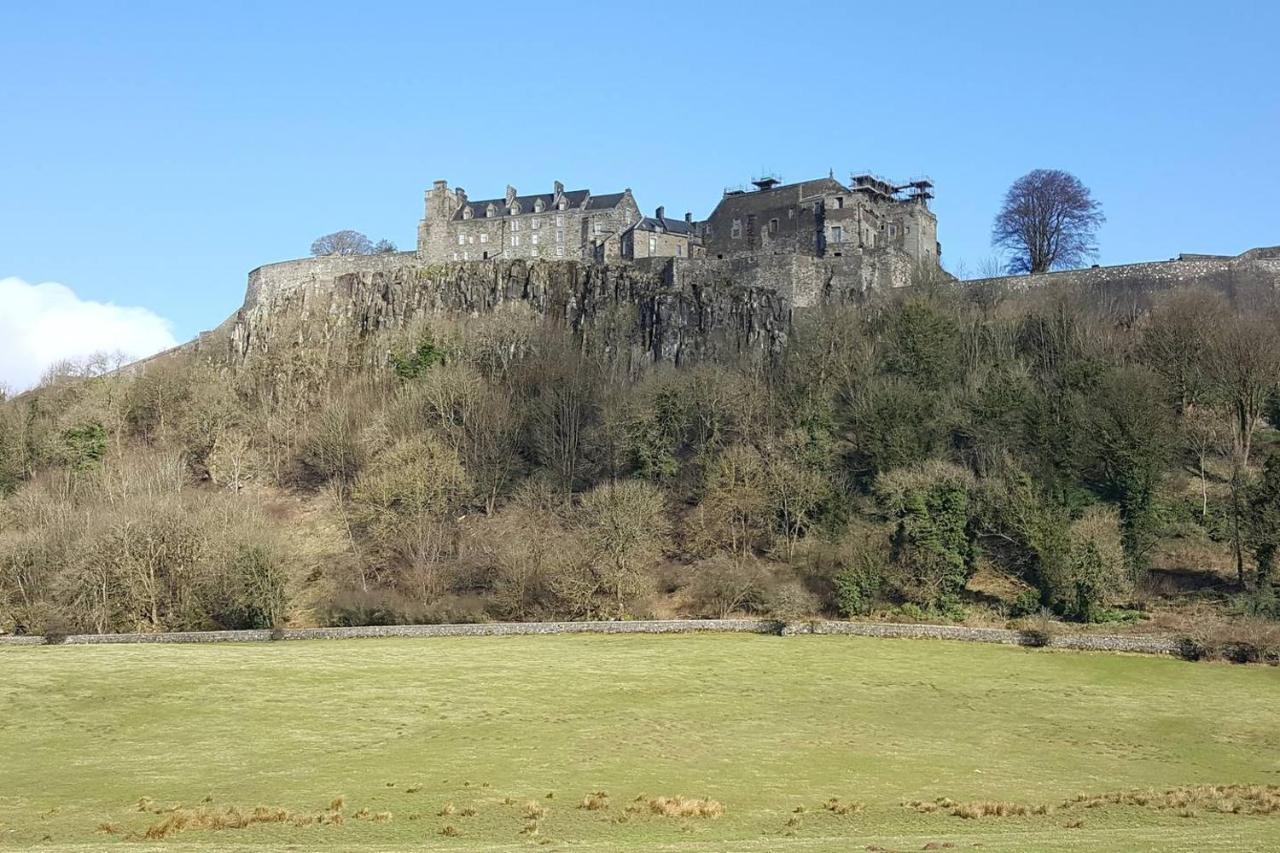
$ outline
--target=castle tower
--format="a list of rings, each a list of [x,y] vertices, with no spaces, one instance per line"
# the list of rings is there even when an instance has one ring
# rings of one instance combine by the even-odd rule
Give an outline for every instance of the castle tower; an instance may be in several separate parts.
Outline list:
[[[419,224],[417,252],[422,260],[440,260],[445,258],[449,240],[449,223],[465,199],[465,194],[460,199],[457,191],[450,190],[446,180],[436,180],[425,194],[424,217]]]

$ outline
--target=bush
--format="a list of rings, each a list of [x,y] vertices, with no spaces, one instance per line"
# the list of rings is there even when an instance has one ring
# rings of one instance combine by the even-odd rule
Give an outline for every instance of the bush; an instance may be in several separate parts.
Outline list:
[[[970,495],[975,482],[967,471],[943,462],[932,461],[886,473],[877,479],[875,488],[877,500],[893,526],[891,557],[899,572],[898,591],[906,597],[928,607],[943,608],[954,602],[973,571],[974,551],[970,520]]]
[[[690,604],[695,614],[703,617],[724,618],[735,612],[759,613],[765,609],[769,586],[768,570],[757,558],[721,554],[695,564],[691,568],[693,580],[688,589]]]

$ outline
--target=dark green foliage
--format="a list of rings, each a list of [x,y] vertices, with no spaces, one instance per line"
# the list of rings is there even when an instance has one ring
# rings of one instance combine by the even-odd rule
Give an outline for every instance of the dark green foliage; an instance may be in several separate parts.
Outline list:
[[[433,366],[444,363],[446,356],[446,352],[429,339],[420,343],[417,348],[407,353],[392,353],[388,355],[388,361],[394,373],[399,379],[407,381],[418,378],[423,375]]]
[[[904,303],[890,319],[887,338],[888,346],[885,363],[887,371],[914,381],[923,387],[936,388],[954,380],[960,373],[963,367],[960,357],[960,333],[954,315],[936,301],[914,300]]]
[[[1262,475],[1248,491],[1246,512],[1247,526],[1247,541],[1254,554],[1257,570],[1256,584],[1259,589],[1269,590],[1277,553],[1280,548],[1280,451],[1272,451],[1264,463]]]
[[[863,483],[869,485],[879,474],[924,460],[936,452],[941,444],[942,432],[937,422],[937,404],[930,394],[902,380],[885,379],[872,383],[863,390],[852,408],[849,439],[851,446],[849,456],[854,475]]]
[[[1121,367],[1107,373],[1088,397],[1088,439],[1090,471],[1106,497],[1116,502],[1120,512],[1126,554],[1136,579],[1144,574],[1149,563],[1149,553],[1158,529],[1156,498],[1157,489],[1171,459],[1173,428],[1169,412],[1167,386],[1152,372],[1142,367]]]
[[[892,524],[891,559],[904,574],[901,592],[930,607],[945,608],[953,604],[973,571],[975,554],[971,521],[972,478],[961,469],[942,463],[933,462],[894,471],[880,477],[876,483],[876,495],[882,509]]]
[[[101,423],[94,422],[84,424],[65,430],[62,436],[62,450],[65,463],[70,470],[83,471],[89,470],[100,464],[107,451],[107,432]]]

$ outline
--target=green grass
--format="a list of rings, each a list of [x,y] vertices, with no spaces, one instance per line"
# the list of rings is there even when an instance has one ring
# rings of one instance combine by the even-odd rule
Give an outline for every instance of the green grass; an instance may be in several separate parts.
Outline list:
[[[938,798],[1058,804],[1078,794],[1202,784],[1280,784],[1280,669],[926,641],[823,637],[577,635],[228,645],[0,648],[0,848],[167,850],[625,849],[686,850],[921,850],[930,842],[984,850],[1256,850],[1280,847],[1280,812],[1266,816],[1201,810],[1193,817],[1131,805],[1060,808],[1048,815],[973,819],[915,812],[902,802]],[[187,830],[154,844],[135,837],[166,817],[136,809],[140,797],[164,806],[273,807],[319,814],[340,794],[346,801],[343,826],[264,824],[241,829]],[[722,818],[671,818],[643,812],[616,822],[640,795],[710,797],[726,808]],[[547,809],[534,835],[521,834],[528,800]],[[844,815],[821,808],[832,796],[864,807]],[[608,793],[608,809],[577,809],[586,794]],[[361,808],[392,814],[386,823],[353,819]],[[103,823],[119,824],[119,834],[98,832]]]

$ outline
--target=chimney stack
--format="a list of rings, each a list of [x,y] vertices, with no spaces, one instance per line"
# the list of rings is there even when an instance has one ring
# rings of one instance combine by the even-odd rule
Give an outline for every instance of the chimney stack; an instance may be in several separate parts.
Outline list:
[[[691,225],[693,220],[692,221],[692,216],[691,212],[685,212],[684,219],[686,223]]]
[[[554,190],[554,194],[558,196],[564,193],[564,186],[562,182],[557,180],[553,183]]]
[[[661,222],[665,221],[665,206],[659,206],[656,210],[656,218]]]
[[[507,206],[510,207],[515,200],[517,195],[516,189],[512,185],[507,185],[506,190],[505,201]]]

